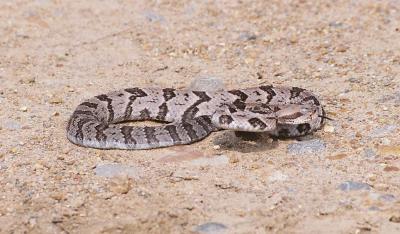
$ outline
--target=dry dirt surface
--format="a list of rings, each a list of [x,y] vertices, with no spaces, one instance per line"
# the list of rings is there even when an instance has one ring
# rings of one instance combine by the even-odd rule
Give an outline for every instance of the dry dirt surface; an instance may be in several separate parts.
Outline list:
[[[246,0],[198,1],[183,0],[135,1],[100,1],[18,0],[0,1],[0,233],[350,233],[400,233],[400,1],[369,1]],[[228,90],[268,84],[302,87],[311,90],[319,96],[332,120],[314,135],[298,139],[273,141],[264,137],[245,140],[228,131],[214,133],[201,142],[190,145],[143,151],[99,150],[75,146],[66,139],[66,122],[76,106],[84,99],[113,90],[131,87],[165,87],[184,88],[199,77],[220,79]]]

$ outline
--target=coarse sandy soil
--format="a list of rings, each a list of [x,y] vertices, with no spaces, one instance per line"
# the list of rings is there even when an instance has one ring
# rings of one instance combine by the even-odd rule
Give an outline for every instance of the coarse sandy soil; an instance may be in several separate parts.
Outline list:
[[[19,0],[0,1],[0,233],[400,233],[400,76],[400,1],[309,1],[305,0],[245,1],[134,0],[102,1]],[[192,145],[142,151],[99,150],[75,146],[66,139],[65,125],[75,107],[84,99],[113,90],[136,86],[185,88],[198,77],[215,77],[222,80],[227,90],[267,84],[304,87],[316,93],[332,119],[322,130],[302,139],[272,141],[264,138],[248,141],[235,137],[228,131],[213,133],[206,139]]]

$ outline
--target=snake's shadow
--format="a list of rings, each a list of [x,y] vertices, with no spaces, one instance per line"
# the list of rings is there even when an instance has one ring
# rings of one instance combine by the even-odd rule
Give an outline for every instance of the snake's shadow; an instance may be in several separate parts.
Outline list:
[[[233,151],[237,151],[243,153],[259,152],[271,150],[278,147],[278,142],[276,139],[272,139],[268,134],[262,133],[242,132],[226,131],[222,131],[214,138],[213,143],[220,146],[220,149],[224,150]]]

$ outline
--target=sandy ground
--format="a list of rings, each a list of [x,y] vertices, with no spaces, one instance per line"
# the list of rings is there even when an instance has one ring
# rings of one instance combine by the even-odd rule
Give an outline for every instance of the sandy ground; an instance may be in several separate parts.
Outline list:
[[[305,0],[245,1],[191,1],[187,0],[133,1],[81,1],[20,0],[0,2],[0,233],[7,233],[328,233],[400,233],[400,121],[400,1],[309,1]],[[335,118],[322,130],[300,141],[292,140],[273,142],[267,139],[247,141],[233,137],[231,132],[219,132],[196,144],[148,151],[94,150],[73,145],[65,138],[65,126],[70,114],[83,99],[112,90],[136,86],[145,86],[185,88],[197,77],[217,77],[229,88],[251,87],[263,84],[275,84],[307,88],[319,95],[330,117]]]

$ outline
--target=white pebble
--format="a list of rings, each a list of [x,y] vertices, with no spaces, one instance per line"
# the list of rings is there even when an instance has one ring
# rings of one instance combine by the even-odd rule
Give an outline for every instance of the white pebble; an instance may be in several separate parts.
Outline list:
[[[334,126],[329,125],[325,125],[323,129],[324,132],[333,133],[334,133],[335,130]]]
[[[381,140],[381,144],[384,145],[390,145],[391,141],[387,138],[382,138]]]
[[[188,88],[189,90],[204,91],[219,91],[224,89],[224,85],[221,79],[215,77],[207,76],[200,76],[192,81]]]

